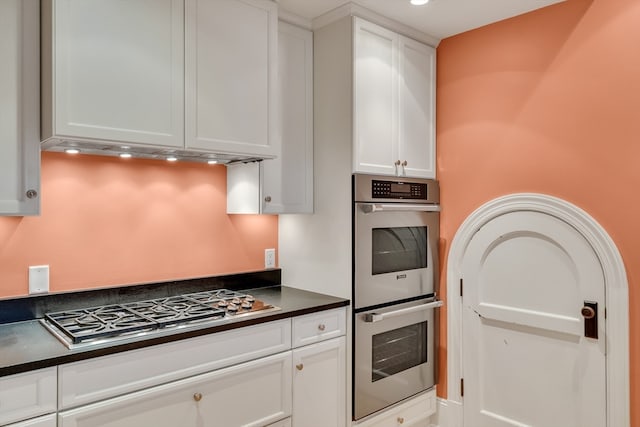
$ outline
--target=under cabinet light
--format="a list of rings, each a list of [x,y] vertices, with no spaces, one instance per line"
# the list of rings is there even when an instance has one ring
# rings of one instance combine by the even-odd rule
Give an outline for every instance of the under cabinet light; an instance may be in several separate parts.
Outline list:
[[[211,165],[216,164],[219,162],[216,160],[208,160],[207,163]]]
[[[68,154],[77,154],[81,151],[79,149],[71,148],[67,149],[65,149],[65,152]]]
[[[170,162],[174,162],[178,160],[177,157],[171,156],[169,158],[168,156],[166,160]]]
[[[413,5],[424,5],[428,3],[430,1],[428,0],[410,0],[410,3]]]
[[[132,154],[130,153],[121,153],[120,152],[119,157],[124,158],[131,158],[132,156]]]

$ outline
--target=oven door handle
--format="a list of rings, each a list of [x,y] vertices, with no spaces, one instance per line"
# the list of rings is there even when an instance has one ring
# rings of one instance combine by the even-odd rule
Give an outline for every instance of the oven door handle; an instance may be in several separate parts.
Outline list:
[[[444,302],[440,300],[437,300],[432,302],[420,305],[397,310],[380,314],[376,313],[369,313],[364,315],[364,321],[369,323],[373,323],[381,321],[390,318],[404,315],[425,310],[433,309],[444,306]]]
[[[365,213],[371,213],[387,211],[402,211],[425,212],[440,212],[440,206],[433,204],[370,204],[360,204],[360,209]]]

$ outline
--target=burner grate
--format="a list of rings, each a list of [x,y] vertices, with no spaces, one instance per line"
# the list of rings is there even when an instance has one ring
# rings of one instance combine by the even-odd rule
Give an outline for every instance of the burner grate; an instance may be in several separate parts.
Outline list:
[[[229,290],[221,289],[137,302],[109,305],[50,313],[45,314],[45,326],[56,329],[72,344],[84,343],[100,339],[117,338],[134,334],[151,332],[161,329],[167,329],[181,325],[225,318],[225,317],[243,315],[267,309],[277,310],[278,308],[255,300],[252,296]]]

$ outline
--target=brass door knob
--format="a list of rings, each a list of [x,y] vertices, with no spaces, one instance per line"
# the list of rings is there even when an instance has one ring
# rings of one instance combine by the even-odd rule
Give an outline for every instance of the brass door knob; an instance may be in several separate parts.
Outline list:
[[[398,417],[397,420],[398,424],[403,424],[404,422],[404,418],[402,417]]]
[[[296,364],[296,369],[300,371],[303,370],[303,366],[304,367],[302,363],[298,364]]]
[[[595,317],[596,313],[594,309],[592,307],[584,306],[581,310],[581,312],[582,316],[586,319],[592,319]]]
[[[193,395],[193,399],[197,402],[201,401],[202,397],[203,397],[201,393],[196,393]]]

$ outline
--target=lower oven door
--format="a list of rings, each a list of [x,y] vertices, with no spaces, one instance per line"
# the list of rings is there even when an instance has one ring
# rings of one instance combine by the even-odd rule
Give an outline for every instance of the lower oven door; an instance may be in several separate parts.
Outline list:
[[[430,298],[385,307],[355,314],[354,383],[354,420],[359,419],[420,392],[435,386],[435,309],[443,303]]]

